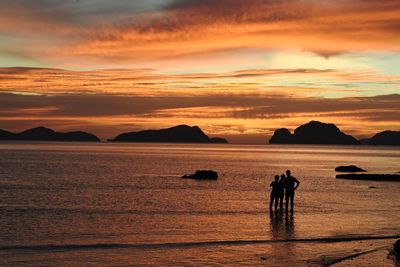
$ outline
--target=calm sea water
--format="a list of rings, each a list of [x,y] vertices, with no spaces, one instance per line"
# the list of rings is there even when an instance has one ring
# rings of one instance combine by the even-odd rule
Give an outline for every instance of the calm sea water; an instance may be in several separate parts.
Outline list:
[[[384,182],[336,180],[334,168],[340,165],[355,164],[371,172],[394,173],[400,171],[400,149],[391,147],[291,146],[270,146],[166,144],[11,143],[3,142],[0,147],[0,264],[11,266],[63,265],[122,266],[139,265],[158,266],[162,265],[177,266],[273,265],[277,266],[317,264],[317,260],[326,255],[344,255],[373,236],[387,238],[400,234],[400,183]],[[296,197],[294,214],[268,213],[269,185],[274,176],[290,168],[293,175],[301,181]],[[191,173],[198,169],[214,169],[221,177],[216,181],[199,181],[180,179],[181,175]]]

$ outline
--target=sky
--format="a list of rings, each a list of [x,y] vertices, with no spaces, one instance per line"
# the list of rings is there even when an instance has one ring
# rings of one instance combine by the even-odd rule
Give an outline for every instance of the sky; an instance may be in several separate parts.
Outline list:
[[[358,138],[370,137],[379,131],[400,129],[400,1],[396,0],[134,0],[1,0],[0,5],[0,129],[17,132],[32,127],[43,125],[59,131],[84,130],[95,134],[104,139],[111,138],[122,132],[163,128],[181,124],[198,125],[209,135],[225,137],[232,143],[266,143],[275,129],[285,127],[291,130],[311,120],[335,123],[341,130]]]

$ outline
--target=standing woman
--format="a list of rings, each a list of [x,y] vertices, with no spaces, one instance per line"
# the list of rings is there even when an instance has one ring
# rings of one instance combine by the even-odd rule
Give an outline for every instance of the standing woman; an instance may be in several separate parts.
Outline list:
[[[283,208],[283,201],[285,192],[284,190],[285,186],[284,182],[285,184],[285,174],[281,174],[279,182],[279,199],[280,209],[282,212]]]
[[[271,181],[270,187],[272,187],[272,190],[270,194],[270,212],[272,209],[273,204],[275,204],[275,210],[277,210],[278,201],[279,197],[279,175],[275,175],[275,179],[272,183]]]

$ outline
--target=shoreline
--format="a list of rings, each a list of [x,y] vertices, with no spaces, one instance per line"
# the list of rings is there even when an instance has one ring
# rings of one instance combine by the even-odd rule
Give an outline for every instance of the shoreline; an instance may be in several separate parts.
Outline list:
[[[337,238],[332,242],[316,242],[311,239],[292,241],[278,240],[270,242],[242,243],[231,244],[221,241],[216,244],[209,246],[194,242],[195,246],[165,246],[161,244],[135,245],[124,245],[114,246],[98,245],[97,247],[81,246],[74,247],[70,246],[55,246],[50,249],[46,246],[27,249],[11,249],[5,250],[0,248],[0,254],[5,265],[12,265],[23,262],[28,266],[41,260],[46,264],[55,265],[66,261],[70,264],[79,264],[90,255],[97,262],[102,262],[107,265],[117,262],[121,264],[133,265],[158,265],[162,264],[179,265],[186,263],[199,264],[191,258],[199,254],[211,257],[199,261],[205,264],[221,264],[233,266],[272,266],[337,266],[341,267],[348,266],[398,266],[399,262],[390,253],[394,243],[398,239],[391,236],[383,237],[368,237],[344,240]]]

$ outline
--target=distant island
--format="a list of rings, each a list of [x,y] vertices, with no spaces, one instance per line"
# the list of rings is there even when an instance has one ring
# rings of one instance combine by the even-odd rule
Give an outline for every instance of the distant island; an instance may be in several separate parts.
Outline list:
[[[119,135],[113,139],[107,141],[114,142],[160,142],[183,143],[219,143],[224,144],[229,142],[225,139],[221,138],[211,138],[206,135],[198,126],[179,125],[174,127],[164,129],[156,130],[146,130],[137,132],[133,132],[123,133]]]
[[[42,126],[30,129],[29,129],[19,133],[14,133],[4,130],[0,130],[0,140],[11,140],[34,141],[77,141],[96,142],[100,141],[99,138],[92,134],[81,131],[65,132],[57,132],[51,129]]]
[[[298,127],[292,133],[286,128],[277,129],[269,141],[270,144],[310,144],[359,145],[394,146],[400,146],[400,131],[385,131],[377,133],[373,137],[358,140],[353,137],[342,132],[335,124],[316,121],[311,121]],[[134,132],[129,132],[120,134],[114,138],[107,141],[112,142],[159,142],[182,143],[207,143],[228,144],[226,139],[218,137],[210,138],[197,126],[179,125],[170,128],[155,130],[145,130]],[[100,139],[94,135],[83,131],[57,132],[49,128],[41,126],[16,133],[0,129],[0,140],[29,141],[73,141],[100,142]]]
[[[370,139],[365,139],[365,143],[371,145],[381,145],[396,146],[400,146],[400,131],[384,131],[379,133],[378,133],[375,135]]]
[[[358,145],[361,143],[353,137],[342,132],[336,125],[328,123],[324,123],[317,121],[312,121],[308,123],[303,125],[302,125],[295,129],[294,134],[291,133],[288,129],[284,128],[279,129],[275,131],[273,135],[269,141],[270,144],[325,144],[348,145]]]

